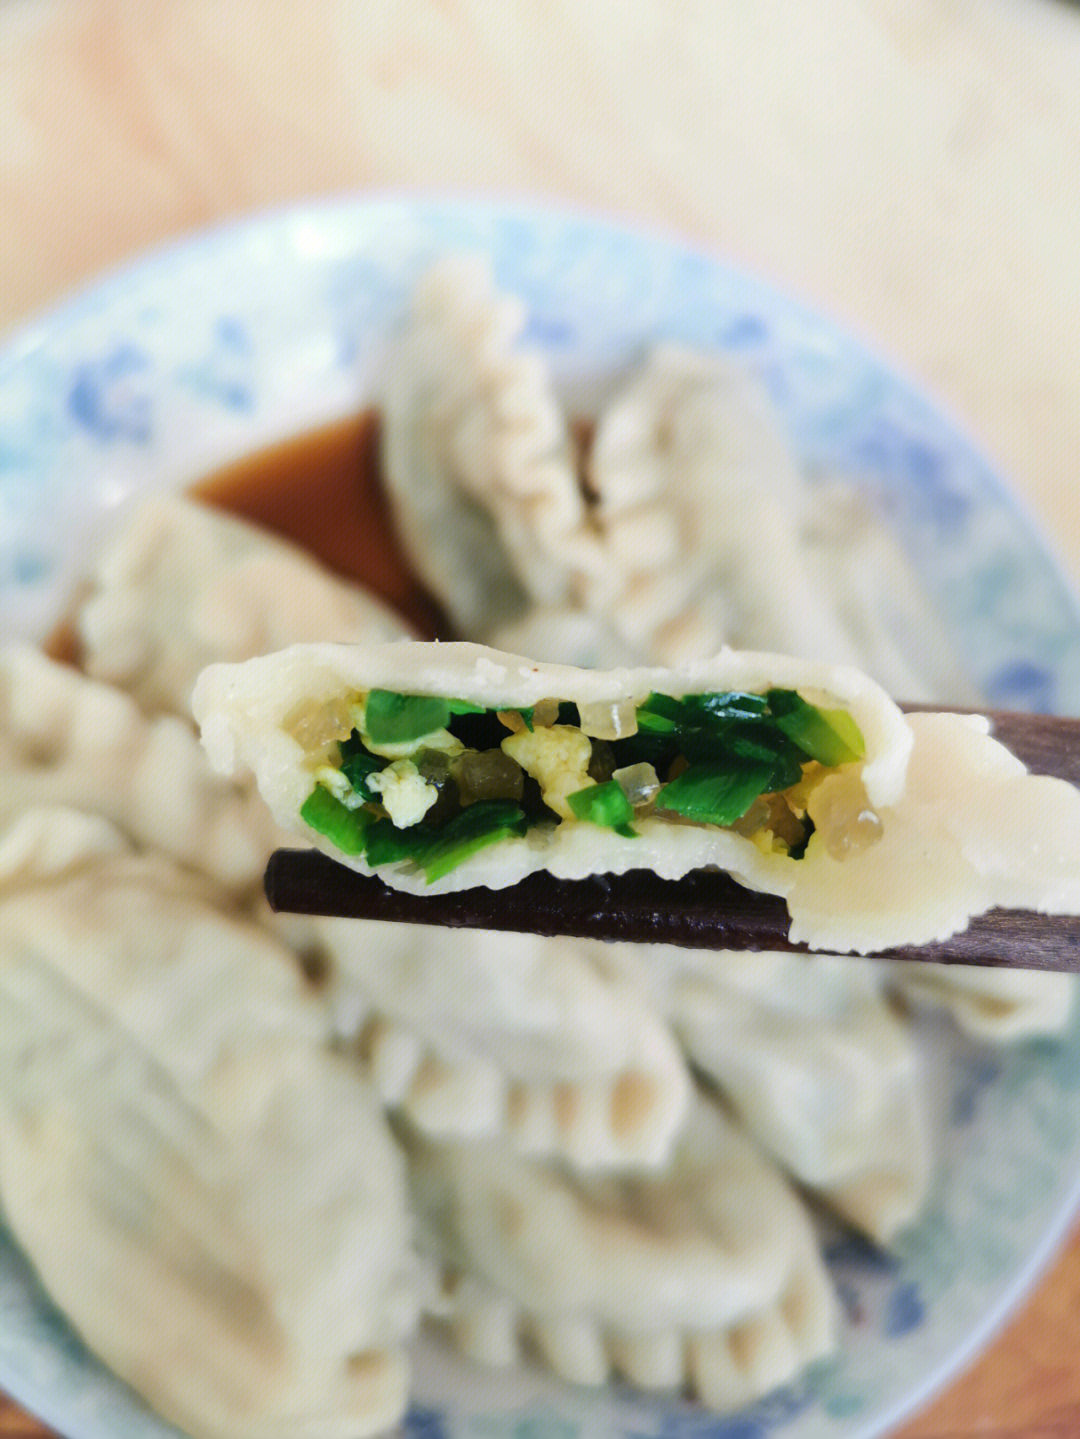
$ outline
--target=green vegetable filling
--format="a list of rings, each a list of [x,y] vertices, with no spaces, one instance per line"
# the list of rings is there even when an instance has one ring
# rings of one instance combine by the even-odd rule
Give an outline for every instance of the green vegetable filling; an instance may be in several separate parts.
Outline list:
[[[523,835],[527,827],[526,815],[519,806],[507,801],[483,801],[463,810],[439,829],[431,829],[421,824],[398,830],[390,820],[376,820],[368,830],[366,857],[372,867],[409,859],[423,870],[429,883],[441,878],[479,850],[501,839]]]
[[[758,797],[769,790],[773,770],[771,760],[733,764],[722,761],[698,763],[689,766],[661,790],[657,803],[659,809],[680,815],[695,822],[728,827],[742,817]]]
[[[580,820],[611,828],[625,837],[633,838],[638,836],[631,826],[634,815],[633,809],[617,781],[610,780],[604,783],[585,788],[568,796],[568,803],[575,816]]]
[[[364,856],[372,867],[409,860],[433,883],[477,851],[504,838],[523,836],[531,824],[549,822],[555,817],[541,798],[542,785],[499,746],[518,716],[531,733],[542,733],[549,725],[535,723],[536,706],[497,711],[465,701],[374,690],[366,698],[363,732],[355,730],[340,744],[339,771],[355,798],[347,804],[320,781],[300,809],[301,818],[345,855]],[[657,778],[647,801],[634,800],[642,809],[693,823],[730,827],[747,817],[741,833],[776,832],[792,858],[801,857],[813,828],[808,816],[787,806],[783,793],[803,780],[804,766],[812,761],[829,768],[863,759],[866,743],[848,712],[817,707],[792,690],[773,689],[764,694],[725,692],[676,697],[653,693],[637,708],[637,733],[615,740],[592,739],[587,775],[596,782],[565,796],[572,817],[632,839],[635,808],[613,774],[630,766],[653,765]],[[367,746],[403,746],[424,786],[420,803],[400,811],[367,781],[390,762]],[[561,726],[579,725],[577,707],[545,701],[543,709]],[[426,748],[420,741],[448,729],[458,751]],[[415,815],[427,803],[421,819],[404,824],[401,814]]]
[[[344,854],[356,857],[364,854],[367,833],[372,823],[373,815],[364,809],[350,809],[319,784],[307,798],[300,810],[300,816],[311,828],[324,835]]]
[[[376,744],[400,744],[420,739],[446,726],[451,715],[450,702],[446,699],[407,695],[377,689],[370,692],[365,709],[365,724],[368,737]]]

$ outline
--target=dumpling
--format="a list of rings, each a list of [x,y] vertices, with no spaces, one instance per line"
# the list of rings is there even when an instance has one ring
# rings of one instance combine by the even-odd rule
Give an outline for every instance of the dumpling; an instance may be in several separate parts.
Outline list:
[[[485,260],[458,256],[439,263],[417,283],[409,316],[385,355],[381,392],[383,477],[402,541],[416,570],[462,634],[485,639],[497,624],[521,618],[530,600],[559,605],[571,598],[572,581],[580,566],[599,563],[573,461],[571,439],[540,356],[520,346],[526,311],[517,299],[498,293]]]
[[[245,791],[213,774],[189,725],[171,715],[148,718],[128,695],[50,660],[33,648],[18,646],[0,650],[0,823],[33,806],[59,804],[89,810],[114,822],[140,845],[153,847],[241,892],[259,884],[268,855],[280,836],[254,791]]]
[[[465,643],[381,647],[301,646],[239,666],[213,666],[199,678],[193,705],[211,761],[221,771],[251,769],[278,821],[363,873],[375,868],[391,885],[420,892],[510,884],[539,869],[567,878],[646,867],[669,879],[706,865],[724,869],[752,887],[787,895],[819,840],[811,835],[805,861],[791,857],[809,833],[795,811],[806,809],[800,786],[823,786],[834,772],[851,780],[847,809],[830,816],[829,835],[867,828],[862,811],[900,799],[911,736],[903,717],[881,689],[858,673],[779,657],[731,652],[675,670],[590,671],[547,665]],[[433,831],[426,813],[440,798],[454,802],[445,774],[468,796],[510,796],[456,809],[421,854]],[[665,786],[664,817],[650,807],[685,743],[702,762]],[[633,813],[614,771],[642,776],[647,809]],[[366,797],[376,791],[389,819],[376,828]],[[730,776],[713,784],[716,767],[735,764]],[[746,761],[723,748],[730,733]],[[758,798],[774,790],[789,795],[773,804]],[[699,800],[698,779],[717,800]],[[567,723],[558,723],[558,704],[567,705]],[[353,789],[345,771],[358,775],[362,789]]]
[[[0,844],[0,1205],[42,1282],[93,1351],[163,1414],[197,1439],[350,1439],[383,1431],[401,1416],[408,1394],[403,1342],[415,1324],[417,1307],[402,1160],[376,1099],[347,1061],[325,1050],[326,1010],[305,988],[288,953],[257,927],[217,911],[207,882],[159,857],[133,855],[100,819],[53,810],[27,812]],[[52,836],[70,836],[62,851]]]
[[[693,1065],[719,1087],[746,1128],[790,1175],[822,1196],[844,1219],[885,1244],[919,1213],[929,1186],[931,1161],[920,1056],[911,1028],[890,1008],[868,963],[854,958],[767,953],[737,954],[695,952],[657,947],[641,962],[661,992],[661,1005]]]
[[[660,1164],[685,1116],[691,1086],[679,1048],[640,984],[611,961],[605,946],[474,931],[446,932],[325,918],[318,922],[318,934],[331,958],[332,1000],[336,1008],[353,1007],[362,1050],[385,1100],[400,1107],[419,1128],[435,1136],[505,1133],[521,1152],[563,1157],[581,1168]]]
[[[575,1383],[603,1384],[613,1371],[643,1388],[687,1388],[718,1411],[738,1407],[788,1381],[835,1345],[837,1308],[809,1215],[783,1179],[714,1103],[700,1097],[664,1171],[588,1180],[515,1155],[497,1142],[436,1143],[406,1138],[421,1248],[447,1269],[442,1309],[454,1340],[472,1358],[490,1364],[512,1364],[528,1342],[557,1374]]]
[[[94,567],[91,591],[76,617],[85,668],[93,676],[129,691],[146,711],[190,716],[190,694],[199,671],[212,662],[243,660],[299,641],[333,639],[345,642],[385,642],[410,636],[406,623],[373,595],[332,575],[304,551],[251,524],[181,496],[162,496],[145,502],[129,516]]]
[[[857,665],[904,699],[977,703],[978,696],[964,680],[938,616],[892,535],[848,483],[811,482],[794,458],[766,393],[747,370],[723,355],[666,344],[657,347],[600,414],[587,464],[589,491],[596,499],[589,516],[604,556],[604,567],[583,577],[580,602],[600,621],[612,625],[641,661],[673,665],[717,651],[721,643]]]
[[[980,1040],[1009,1041],[1061,1034],[1072,1017],[1076,991],[1076,975],[1069,974],[916,962],[900,962],[888,966],[889,986],[904,999],[919,1006],[945,1009],[964,1032]]]
[[[600,415],[588,461],[589,488],[597,496],[593,516],[607,563],[586,584],[584,606],[610,620],[645,659],[673,665],[714,653],[726,642],[752,649],[767,647],[837,663],[856,663],[858,657],[805,564],[797,519],[803,505],[803,481],[763,392],[748,374],[724,357],[668,344],[659,346]]]

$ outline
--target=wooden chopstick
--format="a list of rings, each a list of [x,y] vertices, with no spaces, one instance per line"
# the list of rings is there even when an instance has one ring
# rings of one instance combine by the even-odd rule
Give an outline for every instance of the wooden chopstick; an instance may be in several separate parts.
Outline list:
[[[788,912],[782,899],[745,889],[720,872],[698,871],[674,882],[644,870],[566,882],[540,872],[504,889],[477,888],[429,897],[402,892],[373,877],[361,876],[316,851],[280,850],[272,854],[265,873],[266,894],[273,910],[433,925],[451,928],[473,928],[724,950],[777,950],[807,952],[807,946],[788,941]],[[1027,911],[995,910],[973,920],[965,930],[938,943],[884,951],[878,958],[1080,972],[1080,917],[1039,915]],[[990,711],[995,735],[1035,773],[1050,774],[1080,785],[1080,720]]]

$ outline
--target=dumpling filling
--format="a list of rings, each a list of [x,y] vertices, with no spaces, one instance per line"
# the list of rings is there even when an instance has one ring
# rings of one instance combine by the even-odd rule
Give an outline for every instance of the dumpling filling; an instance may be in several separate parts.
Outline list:
[[[651,816],[675,824],[731,828],[766,852],[800,859],[815,825],[808,813],[809,796],[824,777],[865,757],[866,747],[859,727],[847,710],[820,708],[792,689],[772,688],[763,693],[732,691],[672,696],[654,692],[639,700],[584,705],[553,698],[526,707],[488,708],[460,700],[375,689],[347,694],[329,705],[306,706],[289,717],[285,727],[303,747],[314,784],[299,817],[344,855],[363,858],[371,868],[409,860],[433,883],[488,844],[525,835],[532,827],[585,823],[608,828],[628,840],[637,837],[635,822]],[[866,811],[863,838],[874,838],[874,815]]]

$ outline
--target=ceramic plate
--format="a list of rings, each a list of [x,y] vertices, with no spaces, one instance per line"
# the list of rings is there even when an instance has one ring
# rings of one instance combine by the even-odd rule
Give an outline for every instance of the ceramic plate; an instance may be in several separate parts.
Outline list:
[[[764,378],[798,453],[816,471],[850,476],[880,511],[912,558],[977,686],[995,706],[1080,712],[1080,614],[1031,524],[969,441],[907,382],[838,328],[755,279],[656,234],[635,232],[586,216],[512,205],[391,198],[314,203],[211,232],[123,269],[24,330],[0,349],[0,622],[4,636],[41,637],[63,608],[89,551],[133,495],[190,481],[239,454],[361,407],[378,368],[381,342],[424,266],[447,251],[478,250],[491,256],[499,282],[525,299],[532,316],[528,339],[548,356],[563,391],[582,409],[658,337],[735,353]],[[404,1427],[410,1435],[513,1439],[772,1439],[849,1439],[885,1432],[970,1361],[1051,1257],[1080,1199],[1080,1021],[1060,1043],[982,1050],[932,1027],[928,1037],[938,1096],[939,1172],[927,1213],[890,1257],[850,1240],[830,1252],[848,1319],[840,1358],[739,1417],[716,1419],[685,1403],[644,1399],[623,1389],[575,1392],[528,1371],[491,1378],[425,1341],[418,1348],[414,1406]],[[98,1366],[39,1292],[15,1248],[0,1235],[0,1385],[71,1439],[158,1439],[174,1433]]]

